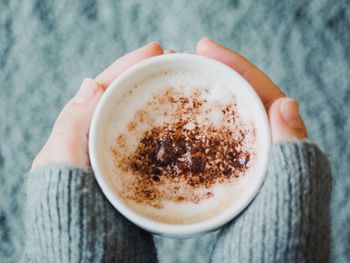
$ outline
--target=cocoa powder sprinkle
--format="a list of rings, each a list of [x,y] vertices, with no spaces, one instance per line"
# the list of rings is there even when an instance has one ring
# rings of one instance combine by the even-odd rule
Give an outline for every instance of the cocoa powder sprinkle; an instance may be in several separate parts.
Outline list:
[[[182,127],[187,123],[183,120],[175,123],[153,128],[145,133],[135,153],[129,159],[129,165],[133,172],[143,177],[151,178],[155,183],[159,182],[161,177],[165,177],[170,180],[180,177],[181,181],[193,187],[204,187],[209,188],[214,184],[241,175],[246,171],[250,156],[250,152],[237,150],[241,142],[244,138],[244,133],[238,140],[230,136],[230,130],[226,128],[217,128],[213,126],[204,126],[200,127],[196,125],[194,129],[188,130]]]
[[[251,146],[251,138],[254,133],[253,129],[241,120],[237,112],[237,107],[234,102],[223,105],[216,103],[209,105],[206,99],[202,99],[202,92],[210,92],[195,90],[189,97],[169,89],[165,93],[153,98],[148,104],[148,111],[143,109],[142,113],[150,116],[152,110],[169,118],[170,120],[143,132],[135,151],[126,157],[123,153],[121,135],[117,140],[117,145],[112,151],[115,157],[117,167],[134,176],[133,183],[125,186],[125,197],[129,199],[158,208],[162,208],[162,202],[166,200],[176,202],[190,201],[195,203],[212,196],[211,187],[218,183],[230,183],[246,173],[249,168],[254,153]],[[221,113],[221,125],[216,125],[206,121],[200,122],[197,117],[203,114],[208,116],[214,110]],[[152,119],[141,116],[140,112],[135,114],[137,118],[128,125],[128,132],[137,132],[138,122]],[[173,111],[166,110],[160,111],[162,105],[170,105]]]

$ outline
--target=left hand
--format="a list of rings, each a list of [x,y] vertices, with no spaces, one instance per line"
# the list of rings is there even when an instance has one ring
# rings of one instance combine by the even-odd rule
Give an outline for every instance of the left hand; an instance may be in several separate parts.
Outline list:
[[[163,50],[159,43],[151,43],[126,55],[118,59],[94,79],[84,79],[79,90],[75,96],[68,102],[59,115],[54,125],[52,132],[44,146],[35,159],[32,164],[32,169],[47,165],[58,164],[66,164],[84,168],[90,166],[88,151],[88,133],[91,120],[97,104],[103,93],[110,83],[115,79],[123,72],[133,65],[145,59],[155,56],[163,54]]]

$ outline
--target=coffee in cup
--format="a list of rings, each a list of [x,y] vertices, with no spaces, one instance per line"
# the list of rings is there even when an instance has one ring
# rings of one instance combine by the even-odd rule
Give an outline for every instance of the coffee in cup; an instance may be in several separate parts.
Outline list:
[[[116,104],[111,116],[104,148],[108,151],[108,165],[111,165],[109,176],[115,190],[132,209],[145,216],[160,222],[175,224],[185,224],[199,222],[213,217],[233,204],[249,180],[251,167],[254,163],[256,146],[254,123],[244,116],[237,104],[235,95],[216,79],[199,71],[179,68],[175,70],[160,72],[132,85]]]

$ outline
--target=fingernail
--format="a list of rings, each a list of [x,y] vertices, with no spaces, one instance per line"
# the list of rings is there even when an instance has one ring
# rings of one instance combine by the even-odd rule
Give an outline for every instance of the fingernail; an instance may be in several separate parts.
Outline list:
[[[284,98],[280,106],[280,112],[283,119],[286,124],[292,129],[299,129],[303,128],[303,122],[300,116],[298,103],[296,100],[289,98]]]
[[[151,42],[145,46],[147,46],[156,45],[160,47],[161,45],[159,42],[155,41],[156,42]]]
[[[164,54],[171,54],[176,52],[172,49],[168,49],[164,51]]]
[[[212,40],[206,36],[202,37],[201,41],[207,40],[205,41],[213,42],[213,40]]]
[[[94,97],[96,93],[99,89],[99,87],[94,80],[89,78],[85,78],[82,83],[77,93],[74,98],[74,101],[78,103],[84,103],[89,101]]]

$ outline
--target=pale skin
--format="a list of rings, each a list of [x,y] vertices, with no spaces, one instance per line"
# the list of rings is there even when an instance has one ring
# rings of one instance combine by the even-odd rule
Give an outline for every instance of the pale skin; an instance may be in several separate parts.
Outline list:
[[[95,79],[84,79],[77,94],[68,102],[59,115],[55,123],[51,134],[42,149],[36,157],[32,164],[32,169],[53,164],[63,164],[85,168],[90,166],[88,151],[88,132],[91,119],[97,104],[103,93],[108,87],[110,83],[126,70],[135,64],[150,57],[175,53],[173,50],[163,50],[159,43],[151,43],[143,47],[125,55],[114,62],[97,76]],[[227,65],[235,70],[245,78],[252,86],[260,97],[264,104],[269,117],[273,143],[281,142],[296,139],[303,139],[307,138],[307,132],[303,121],[299,113],[297,101],[287,97],[269,77],[246,58],[236,52],[225,47],[207,38],[203,38],[197,43],[196,50],[197,54],[215,59]]]

